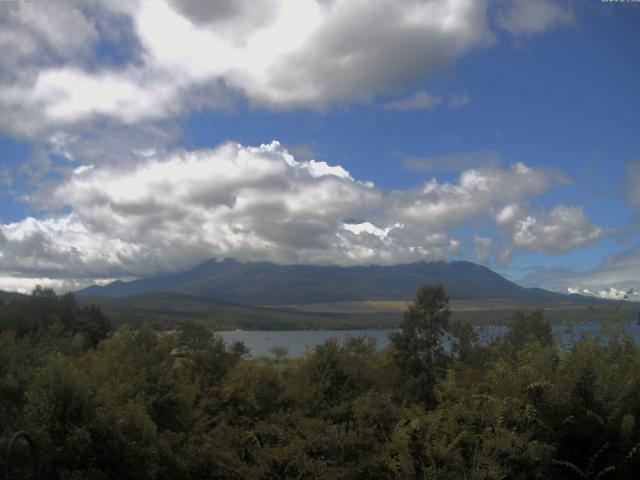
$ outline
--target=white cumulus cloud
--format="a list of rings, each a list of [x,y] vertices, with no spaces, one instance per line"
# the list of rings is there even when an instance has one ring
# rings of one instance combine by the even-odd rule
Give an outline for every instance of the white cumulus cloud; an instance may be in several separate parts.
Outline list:
[[[544,211],[526,216],[516,221],[513,227],[512,240],[516,247],[542,252],[558,253],[573,250],[596,242],[607,232],[593,223],[586,215],[582,207],[558,205],[548,212]],[[498,221],[506,216],[504,209],[498,216]]]
[[[5,14],[7,27],[0,36],[0,46],[13,58],[4,62],[7,75],[0,77],[0,109],[4,113],[0,127],[20,135],[33,135],[44,128],[74,125],[84,121],[106,118],[129,124],[173,117],[204,106],[227,108],[232,96],[244,96],[253,104],[275,109],[304,107],[322,109],[338,102],[367,101],[381,93],[392,93],[411,86],[444,69],[471,48],[486,46],[494,41],[486,20],[485,0],[295,0],[261,0],[253,2],[185,2],[181,0],[143,0],[126,3],[95,0],[86,4],[69,0],[58,5],[23,2]],[[134,52],[114,65],[90,58],[101,41],[122,52]],[[408,102],[398,104],[399,108],[424,108],[438,100],[421,91]],[[57,52],[64,61],[54,62],[55,56],[50,52]]]

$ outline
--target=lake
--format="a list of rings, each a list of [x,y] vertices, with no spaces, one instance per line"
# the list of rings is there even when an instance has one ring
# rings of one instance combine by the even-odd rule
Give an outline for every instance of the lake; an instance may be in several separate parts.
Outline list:
[[[271,349],[275,347],[286,347],[289,357],[299,357],[304,356],[306,352],[323,343],[332,336],[342,340],[348,337],[362,336],[375,339],[377,346],[381,349],[389,344],[388,334],[394,330],[385,329],[383,330],[322,330],[256,331],[226,331],[216,332],[227,342],[243,341],[250,350],[251,355],[255,357],[271,356]],[[562,340],[569,340],[572,331],[574,338],[578,339],[583,335],[594,335],[600,331],[603,324],[599,322],[591,323],[578,323],[571,325],[557,324],[552,327],[553,333]],[[481,340],[486,341],[503,334],[508,330],[506,326],[489,326],[487,327],[477,327]],[[636,342],[640,343],[640,325],[632,324],[627,327],[627,331],[632,335]]]

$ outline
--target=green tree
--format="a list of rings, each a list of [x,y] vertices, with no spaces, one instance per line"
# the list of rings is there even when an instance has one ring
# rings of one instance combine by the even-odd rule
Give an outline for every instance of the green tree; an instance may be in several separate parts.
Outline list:
[[[177,347],[181,353],[190,353],[202,350],[211,345],[213,338],[213,334],[210,329],[200,324],[190,321],[183,323],[180,329],[177,338]]]
[[[526,343],[534,341],[546,345],[550,345],[553,340],[550,322],[544,318],[544,314],[540,309],[532,312],[517,312],[509,325],[509,330],[506,336],[506,342],[513,348],[517,350],[523,347]]]
[[[442,337],[448,326],[450,311],[448,306],[449,300],[442,286],[425,285],[418,290],[414,303],[405,311],[403,320],[400,325],[400,331],[391,334],[390,339],[395,349],[395,358],[401,368],[412,380],[411,390],[414,396],[426,406],[432,408],[435,404],[434,388],[437,364],[443,358]]]

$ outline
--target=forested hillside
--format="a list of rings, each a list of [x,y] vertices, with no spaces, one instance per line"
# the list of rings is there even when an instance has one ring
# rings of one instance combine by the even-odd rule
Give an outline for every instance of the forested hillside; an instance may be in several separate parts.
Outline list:
[[[389,348],[379,352],[371,342],[360,338],[326,342],[303,359],[286,359],[286,351],[276,351],[273,359],[252,359],[241,344],[227,345],[201,325],[186,322],[176,334],[161,334],[147,325],[135,331],[127,326],[108,333],[109,323],[97,308],[79,308],[71,296],[59,298],[39,289],[29,298],[0,304],[0,454],[12,433],[23,428],[33,436],[38,454],[39,478],[64,479],[500,479],[635,479],[640,466],[640,347],[625,335],[624,325],[613,321],[605,326],[606,334],[559,345],[550,334],[550,325],[539,312],[518,314],[513,320],[508,335],[488,345],[480,345],[471,326],[449,323],[448,298],[440,288],[425,287],[418,292]],[[441,341],[444,332],[455,338],[452,351],[443,349]],[[0,477],[8,466],[0,455]]]

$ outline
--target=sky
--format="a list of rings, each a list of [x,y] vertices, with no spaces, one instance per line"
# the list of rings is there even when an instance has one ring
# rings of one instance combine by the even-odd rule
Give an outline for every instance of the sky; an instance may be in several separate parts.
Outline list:
[[[38,283],[61,291],[191,268],[210,258],[316,265],[388,265],[421,261],[466,260],[482,264],[523,285],[614,298],[640,286],[640,2],[577,0],[187,0],[0,1],[0,290],[29,291]]]

